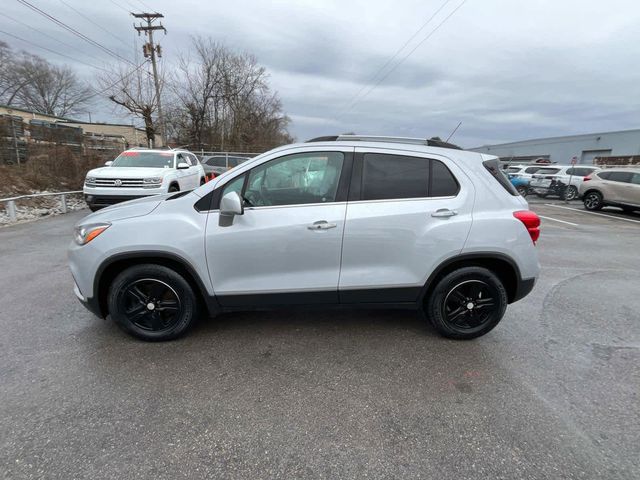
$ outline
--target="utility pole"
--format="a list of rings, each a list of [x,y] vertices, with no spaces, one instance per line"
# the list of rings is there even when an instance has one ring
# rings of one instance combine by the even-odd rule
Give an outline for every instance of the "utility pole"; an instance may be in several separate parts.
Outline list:
[[[163,146],[166,145],[164,117],[162,111],[160,92],[160,85],[158,76],[156,58],[162,58],[162,51],[160,45],[154,45],[153,32],[156,30],[163,30],[166,36],[166,29],[161,23],[158,25],[153,25],[154,21],[165,17],[159,13],[140,13],[138,14],[132,13],[133,17],[145,20],[146,26],[141,21],[139,26],[133,25],[139,36],[143,31],[148,38],[148,42],[143,45],[143,54],[145,58],[151,58],[156,95],[158,107],[158,119],[160,135]]]

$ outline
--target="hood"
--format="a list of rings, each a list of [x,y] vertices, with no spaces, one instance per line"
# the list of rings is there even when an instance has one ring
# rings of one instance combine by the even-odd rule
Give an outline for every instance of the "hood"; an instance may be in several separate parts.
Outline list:
[[[111,178],[135,178],[158,177],[163,176],[171,170],[167,168],[134,167],[133,167],[103,167],[90,170],[86,175],[90,177]]]
[[[161,203],[169,197],[176,194],[173,192],[168,194],[151,196],[119,203],[97,211],[83,218],[78,224],[82,224],[104,222],[111,222],[124,219],[143,216],[147,215],[157,208]]]

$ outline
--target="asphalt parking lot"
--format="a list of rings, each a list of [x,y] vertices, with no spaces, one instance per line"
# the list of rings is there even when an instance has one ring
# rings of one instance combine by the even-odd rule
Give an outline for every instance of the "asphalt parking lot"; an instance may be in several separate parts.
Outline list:
[[[510,307],[502,323],[489,335],[468,343],[443,340],[411,313],[394,311],[334,312],[281,312],[230,314],[200,324],[183,340],[160,344],[143,343],[124,335],[113,323],[92,317],[74,298],[65,252],[72,226],[86,211],[0,229],[0,472],[4,478],[255,478],[382,478],[627,479],[640,478],[640,214],[587,213],[577,204],[533,199],[532,208],[544,217],[539,249],[543,271],[533,294]]]

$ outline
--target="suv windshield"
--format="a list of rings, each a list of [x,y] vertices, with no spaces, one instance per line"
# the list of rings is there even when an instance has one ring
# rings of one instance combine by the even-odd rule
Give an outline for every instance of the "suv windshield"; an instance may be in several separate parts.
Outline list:
[[[136,151],[125,151],[116,158],[112,163],[112,167],[139,167],[162,168],[173,168],[174,158],[174,152],[158,152]]]

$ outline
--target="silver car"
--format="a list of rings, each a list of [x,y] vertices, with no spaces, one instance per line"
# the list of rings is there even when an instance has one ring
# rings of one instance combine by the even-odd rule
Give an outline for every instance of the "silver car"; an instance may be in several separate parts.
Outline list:
[[[628,212],[640,209],[640,168],[613,168],[597,172],[588,176],[581,185],[579,191],[581,197],[587,210],[599,210],[606,206],[614,206],[619,207]]]
[[[297,305],[344,307],[380,307],[418,310],[444,336],[461,340],[487,334],[501,320],[509,304],[529,294],[540,271],[535,244],[540,233],[540,221],[504,175],[497,157],[456,149],[431,146],[430,140],[342,136],[329,140],[280,147],[244,163],[195,190],[129,201],[87,216],[75,228],[75,238],[68,249],[76,296],[100,318],[109,315],[122,329],[144,340],[167,340],[183,334],[203,310],[210,316],[227,311]]]

